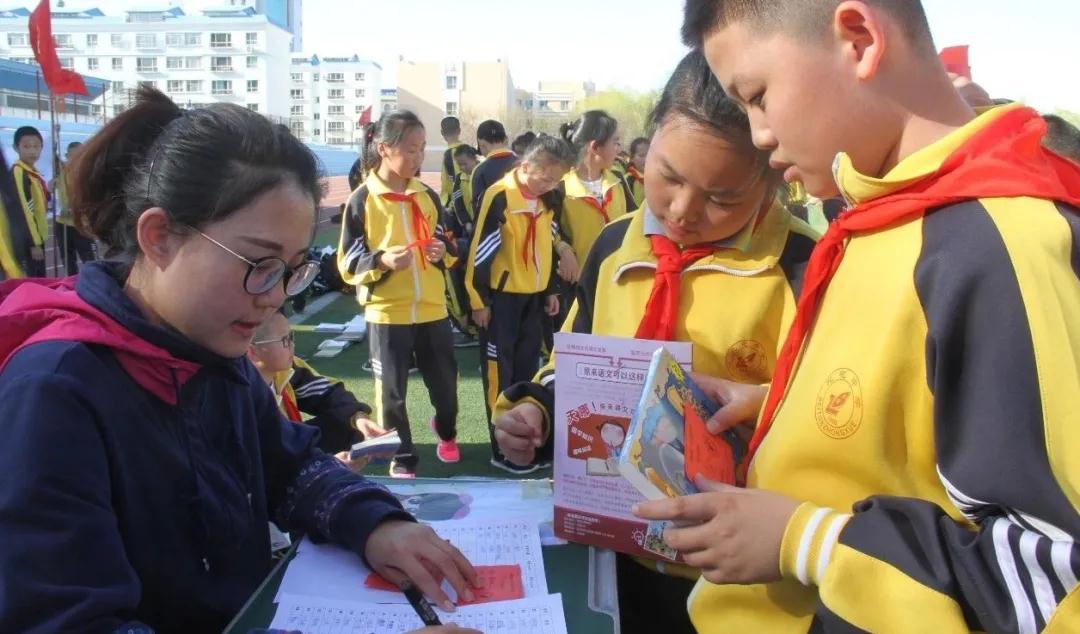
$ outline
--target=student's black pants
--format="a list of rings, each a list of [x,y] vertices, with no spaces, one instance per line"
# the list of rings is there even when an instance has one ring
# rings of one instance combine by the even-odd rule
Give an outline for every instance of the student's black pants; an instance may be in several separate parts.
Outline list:
[[[457,387],[457,368],[453,345],[452,331],[448,318],[432,322],[406,325],[368,324],[369,350],[375,382],[376,410],[381,425],[386,429],[397,430],[401,440],[401,446],[395,458],[396,462],[414,468],[420,460],[415,451],[406,406],[406,398],[409,369],[414,356],[435,411],[435,429],[441,440],[453,440],[456,436],[456,420],[458,412]]]
[[[695,582],[684,578],[665,575],[645,567],[626,554],[617,553],[617,582],[621,629],[624,634],[691,634],[695,632],[689,617],[687,601]]]
[[[78,271],[78,261],[85,263],[95,260],[93,241],[79,233],[74,227],[58,222],[54,222],[54,232],[58,245],[58,251],[63,259],[67,275],[75,275]]]
[[[491,318],[488,327],[480,330],[479,336],[482,364],[481,372],[488,418],[489,436],[493,457],[499,460],[503,457],[495,440],[492,413],[499,394],[513,384],[531,380],[539,370],[543,335],[542,321],[545,317],[545,294],[522,294],[495,292],[492,297]]]

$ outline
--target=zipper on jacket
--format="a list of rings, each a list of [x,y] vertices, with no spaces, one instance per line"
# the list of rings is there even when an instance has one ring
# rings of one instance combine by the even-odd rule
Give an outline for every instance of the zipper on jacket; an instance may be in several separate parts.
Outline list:
[[[418,319],[418,306],[421,296],[421,283],[419,269],[420,263],[415,261],[411,267],[414,285],[414,295],[410,310],[412,323],[416,323]],[[406,243],[410,244],[415,240],[406,210],[404,202],[398,204],[406,239]],[[424,257],[422,253],[417,257]]]
[[[208,540],[207,527],[198,488],[198,478],[195,467],[195,462],[191,449],[190,436],[188,431],[181,399],[181,387],[175,368],[169,367],[176,397],[176,409],[178,413],[178,423],[181,439],[188,462],[192,491],[192,497],[188,504],[194,507],[194,521],[197,534],[195,547],[201,552],[201,562],[205,571],[210,572],[209,555],[206,551]]]

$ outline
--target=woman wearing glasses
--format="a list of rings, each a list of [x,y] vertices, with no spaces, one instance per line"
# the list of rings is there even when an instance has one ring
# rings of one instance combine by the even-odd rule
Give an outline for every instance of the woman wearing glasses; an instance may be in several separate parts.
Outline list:
[[[271,569],[267,520],[354,551],[392,582],[412,581],[440,604],[449,603],[433,576],[443,576],[468,599],[475,572],[459,552],[403,511],[393,496],[316,449],[316,429],[284,420],[268,390],[251,388],[262,379],[244,356],[260,323],[312,281],[317,267],[305,261],[321,191],[315,157],[284,128],[240,107],[222,104],[185,113],[158,91],[143,88],[135,105],[113,120],[84,146],[68,178],[76,220],[107,246],[107,260],[86,265],[77,279],[11,281],[0,287],[0,413],[6,437],[0,448],[0,613],[0,631],[220,631]]]

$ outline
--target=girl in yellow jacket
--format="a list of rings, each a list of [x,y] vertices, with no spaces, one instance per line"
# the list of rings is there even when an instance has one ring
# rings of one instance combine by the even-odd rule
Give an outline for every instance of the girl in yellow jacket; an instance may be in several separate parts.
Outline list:
[[[625,177],[625,179],[633,197],[634,205],[639,207],[644,204],[644,177],[645,165],[649,147],[649,139],[642,137],[638,137],[631,142],[629,151],[630,159]]]
[[[817,235],[776,202],[780,176],[768,167],[768,157],[752,147],[747,119],[711,75],[701,53],[689,54],[676,69],[651,117],[655,133],[648,157],[644,208],[616,220],[603,229],[583,267],[565,330],[600,335],[693,342],[693,370],[701,375],[768,383],[776,364],[778,347],[792,320],[804,267]],[[641,631],[692,632],[685,605],[698,571],[680,565],[657,567],[664,575],[621,555],[619,563],[620,608],[624,621],[639,625]],[[551,430],[555,360],[531,381],[514,385],[502,394],[496,406],[496,439],[503,454],[515,464],[529,464],[552,451]]]
[[[457,462],[461,457],[455,441],[458,405],[456,392],[457,372],[451,329],[447,313],[443,270],[447,263],[447,239],[440,223],[444,213],[437,194],[414,176],[423,164],[425,145],[425,128],[417,116],[405,110],[387,114],[366,130],[367,179],[352,193],[346,207],[338,253],[338,267],[345,282],[358,286],[358,299],[365,309],[371,362],[375,380],[375,409],[382,427],[397,430],[403,444],[391,464],[390,473],[393,477],[414,478],[419,457],[415,454],[405,400],[409,367],[414,355],[436,413],[431,425],[438,435],[437,458],[446,463]]]

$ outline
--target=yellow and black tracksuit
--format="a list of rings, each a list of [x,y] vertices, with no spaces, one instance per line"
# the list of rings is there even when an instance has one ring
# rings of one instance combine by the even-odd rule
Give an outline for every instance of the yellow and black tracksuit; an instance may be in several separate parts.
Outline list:
[[[12,209],[0,198],[0,266],[4,279],[16,279],[25,277],[25,268],[28,257],[27,237],[21,209]],[[19,231],[19,235],[12,232]]]
[[[1080,209],[1033,196],[956,200],[885,228],[852,234],[819,306],[770,429],[751,464],[748,484],[803,500],[784,533],[780,564],[783,581],[765,585],[719,586],[701,581],[690,601],[690,615],[700,632],[1080,632],[1080,460],[1080,420],[1077,413],[1080,375]],[[835,179],[848,202],[858,205],[898,198],[936,177],[955,150],[1013,108],[995,109],[906,158],[881,179],[859,174],[845,155],[838,156]]]
[[[444,207],[449,208],[454,188],[454,183],[456,178],[461,172],[458,168],[453,155],[455,149],[465,144],[460,141],[449,142],[447,149],[444,151],[441,163],[441,173],[440,200]]]
[[[376,410],[379,422],[385,429],[397,429],[403,443],[395,462],[415,469],[418,459],[414,452],[405,400],[409,366],[414,356],[427,388],[435,413],[435,429],[442,440],[455,439],[458,405],[456,392],[457,372],[451,329],[447,314],[443,269],[454,261],[441,221],[443,212],[436,193],[416,178],[411,178],[404,193],[392,192],[373,170],[362,186],[352,193],[346,206],[338,252],[338,266],[344,281],[358,287],[358,300],[365,310],[372,367],[375,379]],[[411,245],[415,257],[409,268],[401,271],[386,271],[380,266],[380,258],[387,249]],[[422,240],[440,240],[448,245],[448,253],[442,262],[434,264],[427,261],[422,252]]]
[[[634,206],[639,207],[645,205],[644,182],[644,174],[634,166],[630,164],[624,178],[630,190]]]
[[[510,149],[502,148],[488,153],[473,172],[471,185],[472,203],[474,210],[479,210],[484,195],[489,186],[500,181],[518,162],[518,158]]]
[[[301,359],[293,358],[293,368],[275,374],[271,379],[270,384],[282,413],[290,420],[318,427],[321,431],[318,447],[322,450],[331,454],[348,450],[354,444],[364,440],[363,434],[357,429],[355,423],[358,418],[370,416],[372,409],[348,391],[340,380],[320,374]],[[312,417],[305,420],[304,413]]]
[[[531,378],[538,370],[543,339],[542,321],[545,317],[545,301],[548,296],[557,294],[557,277],[553,272],[555,257],[555,242],[559,232],[557,220],[558,199],[555,190],[539,198],[530,195],[518,181],[518,173],[515,168],[489,188],[483,199],[477,219],[477,228],[469,250],[466,273],[466,285],[472,310],[491,309],[489,326],[479,332],[483,363],[482,374],[490,428],[492,408],[500,391],[515,383]],[[492,450],[496,459],[502,459],[492,436]]]
[[[818,234],[790,214],[777,202],[740,232],[716,245],[714,253],[687,267],[681,275],[680,298],[674,340],[693,342],[693,369],[703,374],[740,382],[765,383],[771,379],[779,346],[792,320],[805,266]],[[583,267],[573,308],[563,330],[568,331],[630,338],[635,337],[652,293],[658,264],[649,236],[663,234],[662,227],[647,207],[619,218],[603,229]],[[684,580],[664,579],[627,558],[620,557],[620,605],[634,612],[635,623],[643,621],[641,631],[682,631],[688,628],[662,622],[673,618],[686,622],[684,602],[698,571],[685,566],[655,564],[660,571]],[[500,395],[495,410],[496,417],[523,402],[533,402],[544,412],[547,442],[540,452],[547,457],[552,450],[551,422],[553,418],[556,357],[532,381],[515,384]],[[670,599],[677,594],[675,614],[664,614],[663,608],[647,596],[655,590]],[[645,606],[641,613],[629,606]]]
[[[60,252],[64,262],[65,270],[68,275],[75,275],[78,271],[78,261],[88,262],[95,259],[93,241],[86,237],[75,228],[73,215],[67,194],[67,188],[65,178],[67,165],[62,163],[60,176],[56,179],[54,187],[59,211],[54,226],[55,234],[59,243]]]
[[[462,257],[467,253],[473,234],[475,217],[471,192],[471,173],[459,172],[455,177],[450,202],[445,210],[446,216],[444,223],[448,238],[454,246],[453,254]],[[459,331],[475,337],[479,333],[470,320],[468,296],[465,287],[465,268],[459,259],[457,266],[449,267],[445,272],[447,284],[447,305],[450,317]]]
[[[30,238],[30,246],[40,248],[43,252],[48,238],[47,209],[49,193],[43,178],[35,167],[17,159],[12,167],[12,177],[14,181],[18,198],[22,208]],[[46,273],[46,263],[44,257],[40,260],[28,259],[26,273],[29,277],[44,277]]]
[[[577,170],[571,170],[564,178],[561,184],[561,188],[565,196],[562,230],[573,250],[580,266],[584,262],[589,251],[604,226],[637,208],[633,196],[624,180],[609,169],[602,173],[599,197],[584,184]]]

